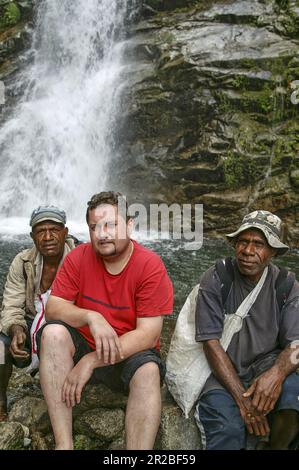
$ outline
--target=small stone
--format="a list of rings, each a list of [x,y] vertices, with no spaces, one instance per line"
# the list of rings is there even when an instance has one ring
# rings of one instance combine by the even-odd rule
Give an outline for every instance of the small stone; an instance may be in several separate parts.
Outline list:
[[[24,438],[24,444],[23,442],[24,447],[29,447],[31,443],[31,439],[27,438]]]

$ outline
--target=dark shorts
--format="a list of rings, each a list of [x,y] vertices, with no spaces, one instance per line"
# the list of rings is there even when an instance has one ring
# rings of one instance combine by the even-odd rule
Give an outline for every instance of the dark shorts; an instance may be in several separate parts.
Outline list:
[[[100,367],[95,369],[88,383],[91,384],[102,383],[106,385],[111,389],[117,391],[128,392],[130,381],[139,367],[149,362],[153,362],[158,365],[160,373],[161,385],[162,385],[166,370],[165,365],[160,356],[159,352],[155,349],[149,349],[133,355],[121,362],[114,365]],[[42,345],[41,337],[43,329],[47,327],[50,324],[59,324],[64,326],[69,332],[75,347],[75,353],[73,359],[76,365],[84,355],[94,351],[88,344],[84,337],[76,329],[61,321],[49,321],[39,330],[36,336],[37,346],[39,356]]]
[[[28,367],[31,362],[31,343],[30,330],[33,320],[29,319],[26,319],[28,330],[26,334],[26,339],[24,347],[24,351],[25,350],[29,353],[29,357],[26,359],[17,359],[12,357],[9,351],[9,347],[11,343],[11,338],[8,336],[2,333],[0,333],[0,342],[4,343],[5,347],[5,363],[12,362],[12,364],[19,368],[23,368]]]
[[[245,425],[236,402],[226,390],[220,389],[215,389],[209,391],[201,397],[196,407],[195,415],[196,421],[201,433],[203,448],[210,450],[238,450],[246,448],[246,443],[247,435]],[[268,415],[270,427],[271,425],[271,419],[274,413],[280,410],[287,409],[296,410],[299,414],[299,377],[298,373],[294,372],[287,377],[283,384],[280,397],[276,404],[274,410]]]

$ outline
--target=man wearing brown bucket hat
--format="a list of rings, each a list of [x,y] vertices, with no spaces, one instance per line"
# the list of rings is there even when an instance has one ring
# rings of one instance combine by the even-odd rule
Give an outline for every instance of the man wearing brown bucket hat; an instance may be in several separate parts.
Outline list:
[[[271,259],[286,252],[289,247],[282,242],[282,221],[269,211],[257,210],[245,216],[239,228],[226,236],[235,250],[235,256],[218,262],[202,275],[196,309],[196,341],[203,343],[204,352],[212,372],[206,382],[200,395],[195,414],[196,420],[202,434],[203,446],[208,449],[231,450],[246,448],[246,432],[260,437],[264,444],[258,443],[256,448],[285,449],[291,448],[298,438],[299,428],[299,376],[296,372],[299,362],[299,285],[293,274],[272,264]],[[240,315],[240,327],[233,335],[226,352],[222,344],[226,320],[234,314]],[[255,297],[247,310],[242,314],[242,305],[255,290]]]

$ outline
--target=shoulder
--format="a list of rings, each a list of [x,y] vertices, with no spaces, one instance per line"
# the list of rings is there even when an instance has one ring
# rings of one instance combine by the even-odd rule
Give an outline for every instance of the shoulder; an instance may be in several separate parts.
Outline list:
[[[291,285],[291,289],[289,292],[289,299],[299,296],[299,284],[296,278],[296,276],[293,272],[288,270],[285,267],[285,275],[282,279],[278,279],[281,273],[281,268],[277,266],[270,262],[269,267],[269,275],[272,277],[273,281],[277,284],[277,280],[279,284],[287,285],[286,286],[288,287],[287,279],[290,279]],[[276,288],[280,286],[276,285]]]
[[[82,262],[89,262],[91,256],[94,256],[92,248],[90,243],[83,243],[74,248],[65,256],[63,265],[66,267],[72,265],[81,265]]]
[[[166,270],[165,266],[162,260],[158,254],[151,250],[143,246],[134,240],[133,239],[134,247],[134,264],[146,270],[151,269],[161,269]]]
[[[207,270],[203,273],[200,279],[200,284],[201,288],[203,288],[207,289],[216,287],[216,288],[220,287],[221,284],[218,272],[217,273],[216,265],[213,265]]]
[[[37,255],[37,251],[34,245],[33,247],[23,250],[16,255],[13,260],[11,264],[12,267],[22,266],[26,262],[31,262],[33,263]]]
[[[75,259],[82,258],[83,256],[92,254],[93,250],[92,251],[91,243],[82,243],[72,249],[67,255],[67,258],[71,259]]]

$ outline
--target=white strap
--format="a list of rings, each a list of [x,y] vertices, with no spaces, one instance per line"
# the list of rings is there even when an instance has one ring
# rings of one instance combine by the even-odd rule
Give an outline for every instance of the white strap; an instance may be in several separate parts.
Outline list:
[[[241,319],[245,318],[255,301],[262,288],[268,273],[268,268],[267,266],[264,270],[262,275],[259,281],[255,287],[243,301],[235,313],[235,315],[239,316]]]
[[[221,339],[221,344],[225,352],[229,346],[232,339],[235,334],[241,330],[244,318],[246,317],[261,290],[266,278],[268,271],[268,267],[266,267],[258,283],[255,287],[243,301],[235,313],[225,315],[223,332]]]

